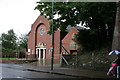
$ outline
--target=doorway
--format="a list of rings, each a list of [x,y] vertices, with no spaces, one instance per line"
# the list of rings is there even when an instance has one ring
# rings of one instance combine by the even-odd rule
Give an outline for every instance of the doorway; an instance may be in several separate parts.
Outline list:
[[[41,59],[43,59],[43,49],[39,49],[41,50],[40,56],[41,54]]]
[[[46,48],[36,48],[36,54],[38,59],[40,60],[41,59],[45,59],[46,57]]]

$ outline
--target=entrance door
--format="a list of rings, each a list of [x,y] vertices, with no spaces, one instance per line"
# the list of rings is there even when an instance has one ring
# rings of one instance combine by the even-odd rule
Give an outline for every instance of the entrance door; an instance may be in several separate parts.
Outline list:
[[[46,49],[40,49],[41,54],[40,52],[41,58],[41,59],[45,59],[46,57]]]
[[[39,49],[37,49],[37,58],[39,58]]]
[[[43,59],[43,49],[39,49],[41,50],[41,54],[40,52],[41,56],[41,59]]]
[[[37,48],[36,51],[36,55],[39,60],[41,59],[45,59],[46,55],[46,49],[41,48]]]

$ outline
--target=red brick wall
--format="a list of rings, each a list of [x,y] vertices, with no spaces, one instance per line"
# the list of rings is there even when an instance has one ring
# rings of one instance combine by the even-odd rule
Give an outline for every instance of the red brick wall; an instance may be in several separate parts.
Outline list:
[[[37,30],[37,36],[36,41],[37,39],[37,44],[36,45],[42,42],[45,44],[46,44],[46,58],[48,59],[52,56],[48,54],[48,51],[51,45],[51,35],[47,34],[48,28],[45,28],[47,27],[43,24],[44,25],[40,25]],[[42,35],[40,34],[40,30],[43,29],[44,29],[44,34]]]
[[[58,28],[54,35],[54,55],[55,53],[54,57],[55,55],[55,59],[60,59],[60,30]]]
[[[75,47],[70,47],[70,43],[75,41],[72,39],[72,34],[77,34],[78,32],[78,30],[77,29],[73,27],[72,29],[71,27],[71,29],[68,33],[64,38],[62,41],[63,44],[61,45],[65,47],[65,50],[66,48],[69,53],[70,53],[70,49],[75,49]],[[64,52],[64,50],[62,49],[63,54]]]
[[[49,50],[52,44],[52,36],[48,34],[47,35],[47,31],[48,31],[50,27],[49,24],[49,20],[46,18],[42,16],[39,16],[34,23],[31,28],[31,30],[28,35],[28,49],[30,49],[30,55],[26,57],[31,58],[35,58],[35,54],[36,56],[35,52],[36,48],[35,50],[35,46],[41,42],[45,43],[46,45],[46,59],[51,59],[51,54],[47,54],[49,53]],[[60,31],[58,28],[54,35],[54,59],[59,59],[60,57]],[[72,28],[69,32],[64,38],[62,41],[63,45],[68,51],[69,53],[70,51],[68,50],[73,49],[70,47],[70,43],[75,41],[72,40],[72,35],[73,33],[76,34],[78,33],[78,30],[76,28]],[[42,35],[40,35],[40,31],[43,27],[45,31],[46,32]],[[28,54],[28,53],[29,52],[25,53]],[[63,50],[62,51],[63,53]]]
[[[51,59],[51,54],[48,54],[48,52],[50,48],[52,42],[51,39],[52,41],[51,37],[52,39],[51,35],[47,34],[47,30],[48,31],[50,26],[49,25],[49,20],[48,20],[44,17],[43,16],[39,16],[34,23],[31,28],[31,30],[28,35],[28,49],[30,49],[30,55],[25,57],[31,58],[35,58],[35,46],[41,42],[45,43],[46,45],[46,59]],[[59,53],[59,48],[60,36],[60,32],[61,31],[57,30],[54,35],[55,35],[54,41],[55,45],[54,43],[55,48],[54,53],[55,53],[54,55],[55,57],[53,58],[58,59],[59,59],[60,56],[59,55],[60,51]],[[43,35],[40,35],[40,29],[41,29],[44,28],[45,32]],[[33,53],[32,55],[32,51],[33,49]],[[28,53],[29,52],[25,53],[28,54]]]
[[[34,36],[33,32],[30,32],[28,36],[28,49],[30,49],[30,53],[27,53],[26,57],[27,55],[27,58],[32,58],[33,53],[32,55],[31,53],[33,49],[34,51],[34,45],[33,47],[34,43],[32,36],[33,37]]]
[[[28,49],[31,49],[30,53],[29,58],[35,58],[35,47],[37,44],[37,43],[36,40],[37,42],[36,38],[37,32],[36,34],[37,29],[39,26],[39,25],[44,23],[44,24],[46,27],[47,30],[49,27],[49,21],[43,16],[38,16],[38,17],[31,27],[31,30],[28,35]],[[33,53],[32,55],[32,51],[33,49]]]

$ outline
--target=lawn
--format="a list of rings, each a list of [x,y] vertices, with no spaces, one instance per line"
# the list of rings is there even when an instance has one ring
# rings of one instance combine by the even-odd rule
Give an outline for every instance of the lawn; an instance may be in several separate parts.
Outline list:
[[[4,63],[11,63],[20,64],[27,63],[36,62],[38,60],[33,59],[35,60],[31,59],[19,58],[0,58],[0,64],[1,62]]]
[[[32,60],[34,59],[30,59],[20,58],[0,58],[0,60]]]
[[[0,60],[17,60],[17,58],[0,58]]]

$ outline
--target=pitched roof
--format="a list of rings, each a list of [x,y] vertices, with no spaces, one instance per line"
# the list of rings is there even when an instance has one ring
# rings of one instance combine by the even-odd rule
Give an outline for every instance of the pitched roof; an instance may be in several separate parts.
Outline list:
[[[78,30],[82,30],[86,28],[79,26],[75,26],[71,27],[73,26],[70,25],[68,26],[66,31],[68,32],[74,27],[75,28]]]

